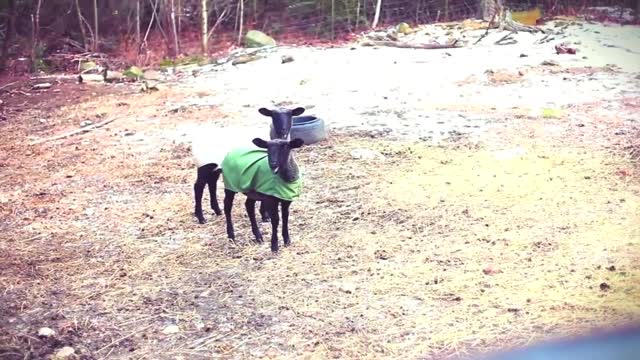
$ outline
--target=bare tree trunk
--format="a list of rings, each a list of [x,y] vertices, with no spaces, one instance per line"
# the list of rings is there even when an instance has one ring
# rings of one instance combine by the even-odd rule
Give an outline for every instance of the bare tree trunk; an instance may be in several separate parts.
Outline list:
[[[257,8],[258,8],[257,4],[257,0],[253,0],[253,17],[254,27],[256,23],[257,25],[258,19]]]
[[[220,24],[224,21],[228,11],[229,11],[229,7],[225,7],[220,14],[217,19],[213,26],[208,30],[207,38],[207,42],[212,35]]]
[[[181,34],[182,30],[182,25],[181,27],[182,21],[182,14],[183,16],[182,10],[183,10],[182,6],[182,2],[183,1],[179,0],[177,2],[177,10],[178,26],[177,24],[178,30],[178,34]]]
[[[377,0],[374,18],[371,26],[372,28],[376,28],[378,24],[379,20],[380,13],[381,9],[382,0]]]
[[[444,21],[447,22],[449,21],[449,0],[444,0]]]
[[[4,69],[8,56],[10,44],[12,42],[15,32],[16,13],[15,6],[15,0],[9,0],[8,5],[9,9],[8,10],[9,16],[8,21],[8,25],[2,48],[2,52],[0,55],[0,70]]]
[[[99,52],[99,28],[98,9],[97,0],[93,0],[94,14],[94,47],[94,52]]]
[[[201,38],[202,36],[201,42],[202,40],[202,51],[205,56],[208,54],[208,17],[207,0],[201,0],[202,23]]]
[[[335,39],[335,0],[331,0],[331,38],[332,40]]]
[[[160,0],[149,0],[149,2],[152,6],[152,10],[154,15],[152,15],[152,20],[155,14],[156,24],[161,34],[166,47],[169,54],[172,50],[172,45],[171,40],[167,32],[166,33],[162,24],[163,18],[162,14],[166,14],[166,0],[158,1]],[[168,13],[164,19],[170,22]],[[145,37],[145,41],[148,34],[148,31]]]
[[[138,50],[138,55],[140,55],[143,46],[146,46],[147,40],[149,34],[155,18],[156,16],[156,9],[158,5],[159,0],[155,0],[155,2],[152,2],[152,0],[149,0],[150,3],[152,7],[152,15],[143,39]]]
[[[242,40],[243,27],[244,11],[244,0],[239,0],[239,5],[240,9],[239,16],[239,23],[238,40],[238,44],[241,44]]]
[[[37,52],[39,40],[39,30],[40,26],[39,26],[41,3],[42,5],[42,0],[38,0],[35,11],[35,15],[31,14],[32,26],[32,51],[31,56],[32,64],[32,70],[36,71],[37,67],[36,65],[38,56],[37,57]]]
[[[180,53],[180,49],[178,36],[176,20],[175,8],[175,4],[174,0],[171,0],[171,12],[170,14],[171,18],[171,22],[174,40],[174,45],[175,57],[179,56]]]
[[[141,3],[140,5],[141,0],[136,0],[136,44],[138,49],[140,49],[141,41],[141,21],[140,23],[141,15]]]
[[[83,43],[83,46],[86,52],[88,49],[88,45],[85,27],[84,25],[83,18],[81,10],[79,3],[79,0],[75,0],[75,5],[80,29]]]

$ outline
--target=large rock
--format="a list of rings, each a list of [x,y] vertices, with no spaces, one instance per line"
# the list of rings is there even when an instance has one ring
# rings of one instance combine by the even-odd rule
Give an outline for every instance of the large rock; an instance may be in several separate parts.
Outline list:
[[[272,45],[276,45],[276,41],[268,35],[262,32],[255,30],[249,30],[245,36],[244,41],[246,47],[254,48]]]
[[[403,23],[398,24],[396,28],[397,32],[405,35],[410,34],[412,31],[410,25],[405,22],[401,22]]]

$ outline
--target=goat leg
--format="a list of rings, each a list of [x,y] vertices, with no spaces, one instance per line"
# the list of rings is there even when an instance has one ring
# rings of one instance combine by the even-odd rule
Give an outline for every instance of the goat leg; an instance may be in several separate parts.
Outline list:
[[[255,206],[256,200],[247,197],[245,204],[246,209],[251,225],[252,231],[255,237],[255,243],[263,243],[263,238],[257,223],[255,211]]]
[[[270,222],[270,218],[269,213],[265,205],[264,201],[261,201],[260,204],[260,208],[259,208],[262,219],[262,222]]]
[[[279,248],[278,243],[278,225],[279,221],[278,208],[278,202],[276,201],[270,200],[266,206],[269,213],[272,227],[271,242],[271,252],[278,252]]]
[[[289,212],[289,208],[292,202],[288,201],[282,201],[282,234],[285,248],[289,246],[291,242],[289,234],[288,224]]]
[[[207,181],[209,189],[211,207],[214,212],[218,216],[222,214],[218,204],[216,190],[217,186],[217,182],[221,174],[222,170],[218,168],[209,175]]]
[[[229,239],[234,240],[235,238],[234,230],[232,222],[231,215],[233,203],[235,192],[225,189],[224,206],[224,210],[226,221],[226,226],[227,234]]]
[[[204,189],[207,183],[202,174],[198,170],[198,176],[194,185],[195,210],[195,214],[200,224],[204,224],[205,222],[202,209],[202,200]]]

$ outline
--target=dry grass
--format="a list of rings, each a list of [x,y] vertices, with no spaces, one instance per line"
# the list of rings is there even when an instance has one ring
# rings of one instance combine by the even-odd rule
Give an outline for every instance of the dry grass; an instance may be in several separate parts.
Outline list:
[[[28,149],[25,139],[33,124],[28,121],[5,126],[0,184],[0,284],[1,352],[43,357],[64,345],[74,346],[76,352],[94,358],[194,358],[205,357],[246,358],[441,358],[523,344],[557,335],[563,336],[640,320],[640,187],[635,178],[618,173],[629,165],[627,160],[588,143],[569,143],[561,138],[535,136],[538,130],[523,121],[529,132],[519,132],[517,125],[496,133],[492,145],[468,146],[464,142],[441,148],[333,133],[330,141],[302,149],[299,156],[305,167],[305,194],[292,208],[292,246],[274,257],[266,246],[251,245],[250,227],[239,199],[234,210],[238,242],[227,242],[222,219],[206,213],[210,223],[198,226],[192,215],[192,183],[194,174],[187,146],[169,140],[165,132],[183,119],[211,119],[211,109],[192,110],[180,118],[166,113],[163,105],[169,95],[163,92],[137,98],[135,107],[117,105],[130,97],[101,98],[76,107],[62,108],[53,117],[61,119],[55,132],[92,114],[126,107],[128,115],[108,128]],[[355,148],[376,149],[386,156],[383,160],[354,160],[349,153]],[[35,334],[40,326],[52,327],[59,334],[53,339],[38,339]],[[519,144],[527,153],[510,157],[502,144]],[[179,325],[180,332],[166,335],[161,331],[171,324]],[[39,136],[51,135],[53,129],[41,129]]]

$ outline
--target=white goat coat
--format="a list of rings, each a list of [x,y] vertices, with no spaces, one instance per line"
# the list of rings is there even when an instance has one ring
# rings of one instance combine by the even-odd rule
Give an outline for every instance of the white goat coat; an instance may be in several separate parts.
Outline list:
[[[269,127],[234,127],[212,128],[204,128],[192,135],[192,154],[195,165],[198,167],[213,163],[220,167],[223,160],[227,153],[232,149],[238,147],[258,148],[251,142],[255,138],[260,138],[266,140],[270,138],[269,133]]]

